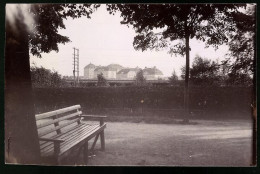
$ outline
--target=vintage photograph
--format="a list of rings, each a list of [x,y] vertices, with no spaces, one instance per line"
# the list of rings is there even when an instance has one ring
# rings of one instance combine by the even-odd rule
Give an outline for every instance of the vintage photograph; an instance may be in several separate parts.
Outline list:
[[[247,167],[256,165],[256,8],[257,4],[221,4],[211,3],[183,4],[179,3],[153,4],[11,4],[6,4],[5,31],[6,38],[5,43],[5,160],[5,164],[26,164],[54,166],[156,166]]]

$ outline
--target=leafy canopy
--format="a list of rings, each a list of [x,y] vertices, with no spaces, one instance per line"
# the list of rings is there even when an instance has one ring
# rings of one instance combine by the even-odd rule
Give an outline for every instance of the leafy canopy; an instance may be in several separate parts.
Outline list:
[[[208,59],[203,59],[202,57],[196,56],[194,61],[190,70],[190,76],[191,82],[195,85],[211,85],[216,84],[219,80],[219,65],[214,61],[212,61]]]
[[[58,44],[64,44],[71,40],[66,36],[61,35],[58,33],[58,29],[65,29],[64,20],[68,18],[68,17],[77,18],[84,16],[90,19],[90,14],[92,14],[96,8],[97,8],[101,5],[81,4],[34,4],[31,6],[30,13],[34,16],[33,31],[30,33],[29,38],[30,52],[34,55],[40,57],[42,52],[48,53],[53,50],[59,52]]]
[[[256,49],[256,20],[255,5],[248,5],[247,9],[245,13],[239,12],[235,14],[234,15],[235,20],[238,21],[238,30],[235,35],[232,36],[230,41],[229,44],[230,49],[229,56],[225,62],[224,63],[228,65],[231,69],[233,74],[242,73],[248,74],[246,73],[253,74],[255,71],[256,61],[256,57],[255,53]]]
[[[190,39],[195,38],[204,42],[205,42],[206,46],[212,45],[216,48],[220,45],[228,42],[228,34],[236,31],[236,24],[234,21],[234,14],[238,12],[238,7],[245,7],[245,4],[159,4],[161,5],[155,4],[112,4],[107,7],[112,14],[119,10],[123,19],[121,22],[122,24],[131,25],[137,33],[134,39],[133,46],[134,44],[135,49],[145,51],[143,50],[152,49],[167,48],[170,54],[177,54],[184,55],[186,46],[183,42],[183,38],[189,37]],[[178,41],[176,42],[169,42],[171,41]]]

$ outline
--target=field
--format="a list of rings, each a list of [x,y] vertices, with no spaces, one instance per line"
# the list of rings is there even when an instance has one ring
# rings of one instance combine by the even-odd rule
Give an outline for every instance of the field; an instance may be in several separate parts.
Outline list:
[[[108,122],[105,132],[106,144],[106,150],[103,152],[96,150],[93,156],[90,157],[88,165],[123,166],[250,166],[251,160],[251,131],[252,133],[251,122],[248,120],[234,120],[216,121],[194,120],[191,125],[177,124],[149,124],[142,122],[138,123],[120,122]],[[73,156],[72,156],[63,161],[65,165],[84,165],[82,156]],[[97,149],[100,146],[98,142]]]

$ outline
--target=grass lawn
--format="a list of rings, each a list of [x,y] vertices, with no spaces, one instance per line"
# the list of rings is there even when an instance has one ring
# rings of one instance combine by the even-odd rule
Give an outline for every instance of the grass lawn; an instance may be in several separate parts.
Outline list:
[[[127,122],[107,122],[107,127],[105,131],[106,150],[104,152],[96,150],[93,156],[89,158],[89,162],[88,165],[123,166],[197,166],[250,166],[251,160],[251,153],[252,129],[251,122],[247,120],[220,120],[216,121],[210,120],[194,120],[194,124],[187,125],[181,124],[159,124],[140,122],[135,123]],[[65,165],[71,165],[75,164],[79,165],[83,164],[82,158],[82,154],[78,157],[69,157],[64,162]],[[97,150],[100,146],[99,140],[97,144]]]

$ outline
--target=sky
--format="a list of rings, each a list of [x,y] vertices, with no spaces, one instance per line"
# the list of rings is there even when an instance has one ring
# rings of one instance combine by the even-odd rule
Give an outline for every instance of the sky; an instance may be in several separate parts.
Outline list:
[[[79,50],[79,73],[82,77],[84,73],[84,67],[90,63],[97,65],[107,66],[112,63],[119,64],[125,67],[138,67],[142,68],[155,66],[160,70],[161,70],[166,77],[171,76],[174,69],[179,77],[181,74],[180,68],[185,65],[185,57],[177,56],[168,54],[166,50],[160,51],[136,51],[133,47],[134,36],[136,35],[134,29],[125,25],[120,24],[121,19],[120,14],[110,15],[106,9],[105,5],[103,5],[92,14],[90,19],[84,17],[77,19],[68,18],[64,22],[66,29],[59,30],[59,33],[70,38],[71,42],[64,44],[59,44],[59,52],[53,51],[49,53],[43,53],[42,58],[38,58],[31,55],[30,60],[31,66],[34,65],[39,67],[42,66],[48,69],[54,70],[63,76],[73,76],[73,47],[78,48]],[[228,51],[228,47],[224,45],[215,50],[213,47],[205,48],[204,43],[192,39],[190,42],[191,51],[190,52],[190,58],[191,64],[196,55],[213,60],[219,59],[219,61],[223,60],[225,55]]]

